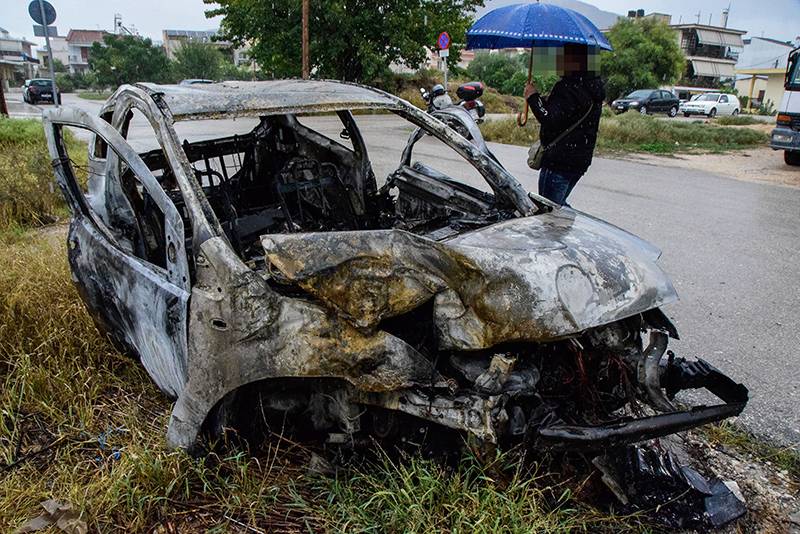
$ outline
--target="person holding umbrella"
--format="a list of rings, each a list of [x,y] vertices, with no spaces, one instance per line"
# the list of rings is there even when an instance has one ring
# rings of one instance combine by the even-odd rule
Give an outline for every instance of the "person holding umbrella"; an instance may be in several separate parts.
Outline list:
[[[541,158],[538,186],[539,194],[560,205],[564,205],[576,184],[589,168],[593,156],[605,93],[603,80],[589,66],[589,50],[585,45],[567,44],[558,53],[558,70],[561,77],[547,97],[542,96],[533,80],[527,83],[524,94],[526,102],[540,124],[540,143],[544,152]]]
[[[591,164],[605,93],[602,81],[594,70],[591,60],[599,49],[612,50],[603,33],[584,16],[570,9],[538,3],[520,4],[498,8],[481,17],[467,32],[467,49],[481,49],[531,48],[527,86],[525,90],[525,112],[518,117],[518,124],[523,127],[527,122],[529,106],[540,123],[540,140],[529,151],[528,165],[539,170],[539,194],[559,205],[564,205],[572,190]],[[557,68],[561,77],[547,98],[541,95],[533,80],[533,59],[535,47],[548,47],[557,49]]]

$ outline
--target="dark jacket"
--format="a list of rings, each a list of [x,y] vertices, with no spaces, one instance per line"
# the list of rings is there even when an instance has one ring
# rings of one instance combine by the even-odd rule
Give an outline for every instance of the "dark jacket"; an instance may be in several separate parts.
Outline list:
[[[532,112],[541,124],[540,137],[542,145],[546,146],[572,125],[581,119],[592,103],[594,106],[588,117],[568,135],[544,153],[542,168],[580,173],[584,173],[590,165],[596,141],[605,93],[604,85],[600,77],[574,74],[562,78],[555,84],[548,97],[543,97],[537,93],[532,94],[528,101]]]

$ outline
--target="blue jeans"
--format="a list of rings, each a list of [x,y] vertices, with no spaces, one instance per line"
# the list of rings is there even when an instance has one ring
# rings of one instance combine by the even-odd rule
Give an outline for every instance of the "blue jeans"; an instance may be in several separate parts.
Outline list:
[[[560,205],[567,205],[566,200],[573,189],[584,173],[571,172],[567,171],[557,171],[545,168],[541,168],[539,175],[539,179],[538,183],[539,195],[544,197]]]

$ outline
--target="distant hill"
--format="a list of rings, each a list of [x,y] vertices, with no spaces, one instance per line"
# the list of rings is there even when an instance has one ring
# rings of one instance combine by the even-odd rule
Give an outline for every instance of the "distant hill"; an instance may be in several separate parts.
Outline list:
[[[585,16],[595,24],[600,29],[608,29],[622,16],[611,12],[604,11],[588,3],[577,0],[547,0],[544,2],[571,9]],[[524,0],[485,0],[485,7],[478,9],[477,14],[477,18],[491,10],[501,7],[514,4],[524,3]]]

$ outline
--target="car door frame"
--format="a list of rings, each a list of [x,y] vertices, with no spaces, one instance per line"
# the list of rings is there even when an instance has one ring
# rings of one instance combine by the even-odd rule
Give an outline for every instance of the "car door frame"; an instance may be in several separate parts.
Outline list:
[[[726,94],[721,94],[718,103],[721,107],[724,103],[724,115],[732,115],[732,105],[730,97]],[[719,114],[719,108],[718,110],[718,116]],[[723,98],[725,100],[723,103]]]
[[[160,389],[173,398],[178,397],[187,380],[187,327],[188,307],[191,285],[184,241],[184,224],[179,212],[138,154],[110,124],[81,110],[61,107],[43,112],[43,123],[57,181],[69,206],[72,216],[68,237],[68,254],[74,281],[90,312],[100,328],[110,334],[113,340],[138,357]],[[91,207],[76,178],[63,139],[64,126],[85,129],[104,141],[134,174],[163,215],[166,264],[163,268],[133,254],[119,243],[112,231]]]

